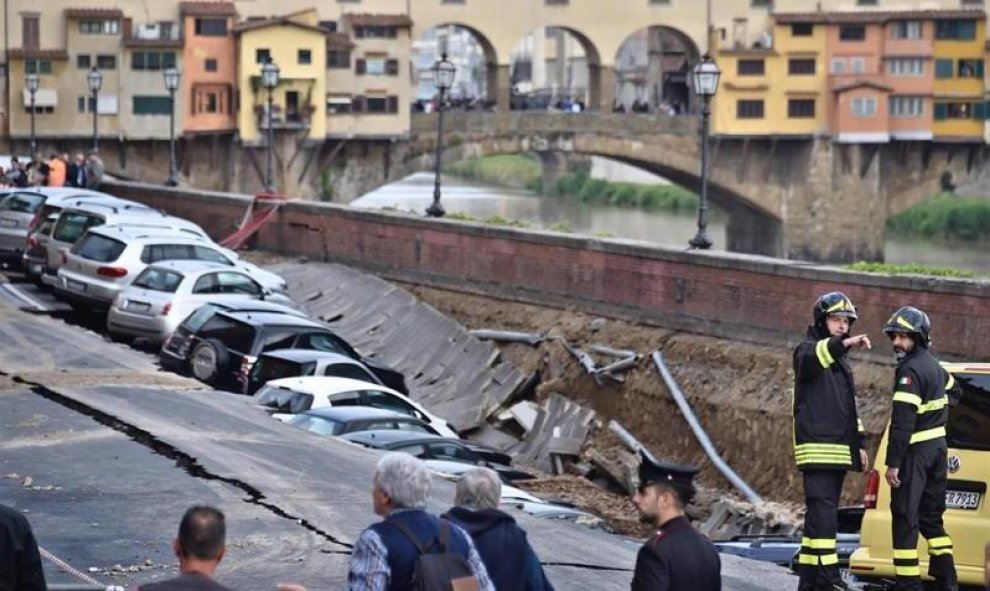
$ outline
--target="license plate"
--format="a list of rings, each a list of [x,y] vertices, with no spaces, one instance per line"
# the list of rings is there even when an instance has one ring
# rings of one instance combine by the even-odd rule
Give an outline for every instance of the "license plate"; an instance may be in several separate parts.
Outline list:
[[[86,284],[76,281],[70,280],[66,280],[66,284],[69,289],[77,291],[82,291],[82,292],[86,291]]]
[[[981,493],[977,492],[961,491],[946,491],[946,507],[952,509],[975,510],[978,508],[981,498]]]
[[[0,218],[0,227],[6,227],[10,228],[18,226],[18,220],[14,219],[4,218]]]
[[[128,301],[126,307],[127,310],[139,312],[146,312],[151,308],[149,303],[133,301]]]

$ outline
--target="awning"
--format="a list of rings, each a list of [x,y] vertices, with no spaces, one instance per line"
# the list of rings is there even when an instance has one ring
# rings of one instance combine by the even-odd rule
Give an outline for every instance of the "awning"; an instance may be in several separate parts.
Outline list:
[[[327,105],[346,104],[352,104],[352,98],[344,96],[327,96]]]
[[[35,107],[57,107],[57,91],[54,89],[38,89],[35,93],[34,99]],[[27,89],[23,89],[23,99],[25,107],[30,107],[31,103],[31,94]]]

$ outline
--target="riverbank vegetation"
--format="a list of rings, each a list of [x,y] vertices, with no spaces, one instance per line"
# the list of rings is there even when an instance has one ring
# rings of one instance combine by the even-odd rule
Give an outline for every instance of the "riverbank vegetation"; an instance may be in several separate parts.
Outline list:
[[[846,266],[851,270],[869,273],[900,275],[917,275],[965,278],[972,278],[977,275],[970,271],[948,267],[938,267],[915,264],[896,264],[860,261]]]
[[[585,170],[564,175],[546,192],[550,195],[591,204],[610,205],[642,209],[693,212],[698,208],[698,196],[675,184],[643,184],[624,182],[611,182],[599,179],[592,179]],[[478,182],[511,188],[543,192],[542,165],[537,158],[527,155],[499,155],[464,161],[445,167],[446,173]]]
[[[887,230],[901,235],[923,237],[933,239],[942,239],[966,241],[990,241],[990,199],[959,197],[951,194],[943,193],[934,198],[921,203],[889,219],[887,223]]]

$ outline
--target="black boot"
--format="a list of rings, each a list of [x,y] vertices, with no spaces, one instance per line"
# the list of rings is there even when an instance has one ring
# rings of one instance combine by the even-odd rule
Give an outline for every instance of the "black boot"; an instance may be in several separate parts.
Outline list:
[[[816,579],[818,574],[817,569],[815,566],[803,564],[805,565],[798,565],[795,569],[799,577],[799,582],[798,591],[817,591],[816,584]]]
[[[839,569],[837,565],[832,565],[821,567],[819,581],[814,591],[849,591],[847,584],[842,580]]]

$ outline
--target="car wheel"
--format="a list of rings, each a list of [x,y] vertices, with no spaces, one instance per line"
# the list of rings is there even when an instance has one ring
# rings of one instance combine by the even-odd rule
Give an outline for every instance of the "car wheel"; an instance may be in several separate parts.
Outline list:
[[[118,343],[129,345],[134,342],[136,337],[118,332],[108,331],[109,336],[112,341]]]
[[[197,379],[211,386],[218,387],[228,367],[229,356],[226,347],[219,341],[215,339],[207,339],[198,343],[191,352],[189,365],[192,375]]]

